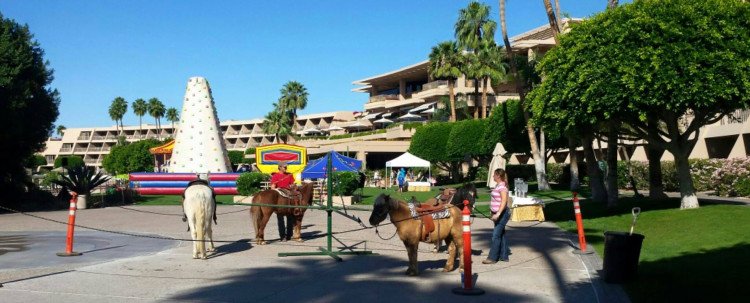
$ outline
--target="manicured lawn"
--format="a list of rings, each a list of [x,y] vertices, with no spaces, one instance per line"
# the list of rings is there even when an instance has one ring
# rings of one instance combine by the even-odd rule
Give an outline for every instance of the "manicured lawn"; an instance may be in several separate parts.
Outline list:
[[[603,256],[605,231],[628,231],[632,221],[631,208],[637,206],[642,210],[634,231],[645,236],[640,258],[639,273],[637,280],[623,285],[634,302],[659,302],[702,301],[721,302],[742,300],[750,295],[747,276],[750,270],[750,207],[731,205],[705,205],[698,209],[688,210],[679,210],[679,199],[653,200],[641,198],[624,198],[616,209],[608,210],[603,205],[584,200],[581,205],[587,243]],[[572,233],[576,232],[572,202],[563,201],[549,203],[545,209],[546,218]]]

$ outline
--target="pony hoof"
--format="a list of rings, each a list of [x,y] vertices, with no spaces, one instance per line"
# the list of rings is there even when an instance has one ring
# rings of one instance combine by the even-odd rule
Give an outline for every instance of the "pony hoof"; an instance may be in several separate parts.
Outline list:
[[[258,241],[257,244],[260,245],[265,245],[268,243],[265,241]]]
[[[304,241],[303,240],[302,238],[296,238],[292,240],[295,240],[293,241],[300,242],[300,243]]]
[[[207,250],[210,252],[215,252],[216,250],[216,248],[211,248]]]
[[[198,259],[198,256],[197,255],[193,255],[192,258],[194,259]]]

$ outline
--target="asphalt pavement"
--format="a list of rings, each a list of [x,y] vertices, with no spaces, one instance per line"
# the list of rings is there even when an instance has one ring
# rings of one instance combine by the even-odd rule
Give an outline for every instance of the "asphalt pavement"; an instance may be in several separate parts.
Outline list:
[[[333,212],[333,249],[339,251],[372,251],[374,255],[346,256],[339,263],[329,256],[278,257],[282,252],[315,252],[326,245],[326,211],[308,209],[303,224],[304,242],[279,242],[274,218],[266,229],[269,245],[257,246],[250,241],[254,237],[247,206],[218,206],[219,222],[214,228],[217,250],[208,260],[192,260],[192,243],[178,240],[190,237],[182,220],[179,206],[127,206],[129,207],[79,210],[76,224],[98,229],[98,232],[77,227],[73,251],[84,253],[77,257],[59,257],[55,254],[65,250],[66,225],[20,214],[0,214],[0,296],[3,302],[282,302],[447,302],[630,302],[620,286],[604,283],[600,277],[601,259],[596,254],[584,255],[573,254],[575,235],[564,232],[549,222],[510,222],[507,233],[512,251],[510,261],[487,265],[480,263],[487,255],[493,222],[480,216],[472,220],[473,270],[478,276],[476,287],[485,291],[484,295],[469,297],[454,294],[451,290],[461,286],[460,271],[442,272],[447,254],[443,251],[434,253],[430,244],[421,244],[419,255],[420,277],[406,276],[407,258],[405,249],[391,225],[378,227],[379,236],[371,226],[366,226]],[[34,212],[35,216],[66,222],[68,211]],[[368,211],[348,211],[367,223]]]

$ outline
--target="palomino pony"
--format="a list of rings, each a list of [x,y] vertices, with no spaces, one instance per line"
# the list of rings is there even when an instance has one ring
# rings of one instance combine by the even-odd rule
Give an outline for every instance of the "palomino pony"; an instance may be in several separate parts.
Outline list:
[[[419,274],[417,262],[417,256],[419,243],[424,239],[423,234],[423,224],[421,220],[412,216],[409,207],[405,202],[394,199],[385,194],[381,194],[375,200],[372,214],[369,219],[371,225],[376,226],[388,216],[396,228],[400,238],[403,242],[407,250],[409,260],[409,264],[406,274],[414,276]],[[459,268],[463,270],[463,255],[462,251],[463,247],[461,212],[458,208],[451,205],[445,205],[446,209],[450,212],[450,217],[434,220],[435,230],[429,234],[429,238],[439,240],[445,240],[448,245],[448,251],[449,255],[443,271],[450,271],[454,270],[454,264],[457,252],[459,257]]]
[[[256,245],[265,245],[264,234],[265,227],[274,212],[280,215],[287,217],[288,222],[294,221],[293,235],[292,239],[302,243],[301,234],[301,227],[302,221],[306,208],[293,208],[265,206],[252,206],[250,212],[256,235]],[[268,189],[260,192],[253,197],[252,203],[284,205],[291,206],[294,202],[291,198],[285,197],[276,190],[272,189]],[[301,198],[298,206],[310,206],[312,201],[314,184],[310,183],[304,183],[299,190]]]
[[[208,251],[212,253],[215,249],[212,238],[212,224],[211,220],[215,212],[215,205],[212,188],[204,182],[200,183],[196,182],[190,184],[186,189],[184,193],[183,208],[186,216],[193,241],[193,258],[207,259],[206,240],[209,244]]]

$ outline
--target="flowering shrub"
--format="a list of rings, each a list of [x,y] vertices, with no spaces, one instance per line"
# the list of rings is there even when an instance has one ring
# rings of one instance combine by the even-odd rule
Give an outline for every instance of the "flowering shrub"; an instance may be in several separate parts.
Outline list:
[[[691,175],[693,180],[694,186],[696,191],[707,191],[714,190],[712,183],[712,179],[714,172],[721,169],[722,163],[727,160],[721,159],[690,159],[689,161],[691,169]]]
[[[726,196],[730,196],[745,195],[745,193],[738,193],[738,184],[742,185],[743,191],[748,179],[750,179],[750,158],[736,158],[732,159],[723,160],[721,167],[713,172],[711,179],[712,188],[716,190],[717,195]]]

